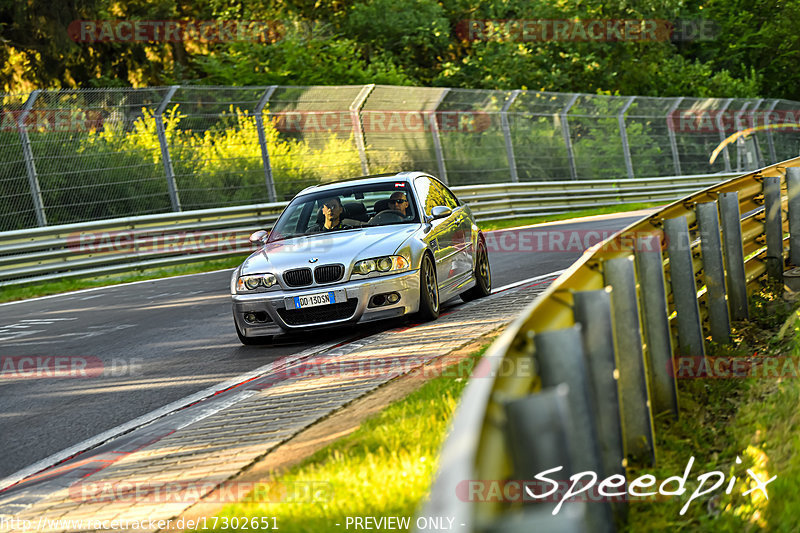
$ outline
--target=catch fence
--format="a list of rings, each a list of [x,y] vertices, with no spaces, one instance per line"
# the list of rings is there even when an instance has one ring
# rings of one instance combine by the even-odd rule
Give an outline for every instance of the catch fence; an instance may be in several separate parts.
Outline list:
[[[368,85],[294,87],[290,86],[234,87],[188,86],[39,91],[2,96],[0,139],[0,231],[132,216],[285,201],[307,186],[362,174],[415,170],[432,173],[453,186],[524,182],[625,179],[747,171],[792,157],[800,151],[800,131],[790,125],[798,122],[800,103],[782,100],[625,97],[580,94]],[[708,162],[712,151],[730,135],[753,125],[760,129],[728,145],[713,164]]]

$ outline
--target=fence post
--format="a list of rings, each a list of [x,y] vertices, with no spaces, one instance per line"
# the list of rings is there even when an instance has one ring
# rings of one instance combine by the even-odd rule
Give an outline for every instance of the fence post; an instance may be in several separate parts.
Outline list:
[[[438,170],[438,177],[443,183],[448,184],[448,180],[439,131],[436,114],[440,105],[448,93],[450,88],[444,88],[435,104],[430,122],[430,126],[434,147]]]
[[[733,100],[733,98],[728,98],[723,106],[720,110],[716,120],[716,124],[719,134],[720,143],[724,142],[726,138],[723,120],[723,115]],[[728,147],[726,146],[723,150],[723,158],[726,172],[730,172],[732,171]]]
[[[711,336],[713,341],[720,344],[730,344],[730,325],[728,304],[725,286],[725,275],[723,261],[719,220],[716,201],[697,203],[695,210],[701,239],[701,248],[704,278],[707,289],[708,316]]]
[[[722,230],[727,289],[731,319],[736,320],[744,320],[749,317],[747,296],[746,279],[741,229],[741,217],[737,191],[719,194],[719,201]]]
[[[648,377],[650,381],[654,413],[670,412],[676,418],[678,413],[677,391],[674,375],[673,354],[668,313],[660,235],[655,234],[636,239],[634,255],[641,296],[641,303],[648,358]]]
[[[623,153],[628,179],[634,179],[634,173],[625,122],[625,114],[634,101],[636,97],[634,96],[629,98],[620,111],[617,118],[619,126]]]
[[[174,172],[170,156],[163,120],[163,115],[172,98],[180,86],[171,86],[156,110],[154,118],[156,125],[156,129],[159,141],[166,180],[172,206],[172,211],[177,212],[182,210],[175,181]]]
[[[796,167],[788,167],[786,173],[788,204],[788,215],[790,239],[790,263],[794,266],[800,266],[800,168]]]
[[[736,142],[737,149],[736,160],[736,172],[741,172],[743,164],[743,153],[746,151],[744,138],[740,137]],[[735,130],[737,131],[745,128],[740,126],[741,114],[746,111],[750,104],[750,102],[748,101],[743,104],[741,108],[735,112],[733,121]]]
[[[771,114],[774,110],[774,109],[781,100],[777,99],[770,106],[765,114],[764,125],[767,127],[766,130],[770,159],[770,164],[774,164],[778,162],[777,156],[774,144],[773,134],[772,130],[768,127],[771,123]]]
[[[370,84],[364,86],[351,104],[349,109],[351,114],[351,118],[355,143],[358,150],[361,162],[362,172],[365,175],[369,174],[369,168],[368,159],[366,153],[364,135],[361,118],[361,110],[368,96],[375,88],[375,84]]]
[[[756,168],[762,168],[768,165],[764,161],[756,136],[751,137],[752,142],[753,142],[756,160]],[[750,112],[753,118],[752,123],[755,123],[757,118],[756,112],[763,103],[765,99],[762,98],[757,100]],[[744,125],[740,128],[737,124],[737,130],[744,129]]]
[[[783,250],[782,212],[781,201],[781,178],[777,176],[764,177],[763,186],[765,207],[765,227],[767,250],[767,273],[769,278],[777,282],[782,282],[784,265]]]
[[[668,245],[668,250],[670,273],[670,283],[672,290],[677,317],[678,341],[680,354],[686,356],[705,356],[704,340],[697,299],[697,290],[692,259],[691,246],[686,217],[682,216],[676,218],[664,220],[664,229]]]
[[[23,155],[27,172],[31,197],[37,221],[37,225],[41,227],[47,225],[47,223],[43,200],[37,174],[32,151],[25,121],[32,108],[41,92],[42,91],[37,89],[30,94],[24,105],[22,110],[17,119],[17,127],[22,146]]]
[[[641,464],[653,464],[655,460],[654,433],[652,422],[651,404],[643,351],[636,288],[635,270],[632,255],[608,260],[603,263],[604,282],[612,287],[611,298],[613,313],[615,347],[618,361],[622,417],[622,429],[626,456]]]
[[[263,122],[263,110],[274,92],[277,88],[277,85],[271,85],[262,96],[257,105],[254,112],[262,158],[262,162],[265,175],[265,179],[269,202],[276,202],[277,195],[272,172],[270,159]]]
[[[682,175],[680,158],[677,146],[675,131],[676,125],[673,115],[684,99],[684,97],[678,97],[675,101],[667,113],[667,131],[671,149],[675,172],[676,177]]]
[[[518,182],[518,176],[513,145],[507,113],[510,107],[521,92],[520,90],[514,90],[504,104],[501,111],[501,123],[504,136],[508,162],[510,171],[511,182]]]
[[[569,101],[565,106],[560,113],[562,131],[562,135],[565,143],[570,171],[571,180],[577,180],[577,172],[569,127],[567,114],[579,96],[579,94],[573,94]]]

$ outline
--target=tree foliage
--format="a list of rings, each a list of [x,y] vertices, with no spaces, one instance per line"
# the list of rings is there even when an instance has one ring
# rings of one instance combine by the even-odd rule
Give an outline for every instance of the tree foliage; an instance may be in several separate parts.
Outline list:
[[[800,48],[795,22],[800,22],[800,2],[769,0],[652,0],[603,2],[599,0],[531,2],[527,0],[263,0],[203,0],[76,0],[68,3],[55,0],[0,0],[0,80],[6,92],[19,92],[37,88],[162,85],[180,83],[231,85],[389,84],[537,90],[660,96],[776,97],[800,99],[800,87],[793,79]],[[702,39],[640,41],[520,40],[497,32],[472,40],[463,30],[468,20],[612,20],[713,21],[714,34]],[[76,42],[68,31],[70,24],[82,20],[123,20],[268,21],[281,29],[269,39],[236,41]]]

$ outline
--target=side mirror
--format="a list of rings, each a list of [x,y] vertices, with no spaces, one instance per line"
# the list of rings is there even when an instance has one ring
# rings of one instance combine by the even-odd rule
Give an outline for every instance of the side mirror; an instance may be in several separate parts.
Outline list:
[[[258,230],[249,237],[249,241],[254,244],[259,243],[265,243],[266,239],[269,234],[269,232],[265,230]]]
[[[445,206],[434,206],[431,212],[432,220],[434,220],[442,218],[446,218],[452,214],[452,208]]]

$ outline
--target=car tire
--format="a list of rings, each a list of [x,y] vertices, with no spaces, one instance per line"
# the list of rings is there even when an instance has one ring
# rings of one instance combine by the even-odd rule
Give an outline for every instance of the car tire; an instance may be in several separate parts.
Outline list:
[[[476,282],[475,286],[464,292],[459,295],[464,302],[467,302],[490,295],[491,293],[491,274],[487,251],[484,244],[480,243],[479,245],[474,275]]]
[[[431,257],[426,253],[423,257],[420,268],[420,304],[418,316],[423,321],[428,321],[437,319],[440,313],[439,304],[440,306],[435,264]]]
[[[242,344],[247,346],[266,345],[272,344],[273,338],[272,336],[246,337],[239,329],[237,324],[235,324],[236,332],[239,339]]]

